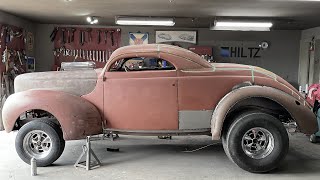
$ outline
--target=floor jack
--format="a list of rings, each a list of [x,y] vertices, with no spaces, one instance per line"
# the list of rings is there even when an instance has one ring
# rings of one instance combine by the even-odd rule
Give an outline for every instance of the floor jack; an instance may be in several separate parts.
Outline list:
[[[316,143],[320,142],[320,109],[318,109],[317,115],[317,119],[318,127],[319,127],[318,132],[315,132],[317,133],[311,135],[310,138],[310,142],[315,143]]]

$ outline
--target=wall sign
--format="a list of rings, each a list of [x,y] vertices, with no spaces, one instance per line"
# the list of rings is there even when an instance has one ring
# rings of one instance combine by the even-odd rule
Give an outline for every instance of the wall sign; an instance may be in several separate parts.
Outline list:
[[[34,37],[32,32],[28,32],[27,35],[27,51],[32,52],[33,52],[34,44]]]
[[[257,47],[249,47],[231,46],[223,46],[225,47],[220,47],[220,53],[221,57],[239,58],[260,58],[261,56],[261,52],[260,54],[261,48]]]
[[[171,42],[184,42],[196,44],[197,36],[196,38],[197,32],[195,31],[156,31],[156,43]]]
[[[236,63],[250,64],[255,65],[266,58],[265,56],[269,56],[268,53],[269,55],[270,48],[264,49],[261,47],[261,41],[216,41],[212,44],[213,50],[213,54],[214,58],[217,62]]]
[[[149,34],[147,33],[143,33],[139,32],[135,33],[129,32],[129,45],[135,45],[148,44]]]

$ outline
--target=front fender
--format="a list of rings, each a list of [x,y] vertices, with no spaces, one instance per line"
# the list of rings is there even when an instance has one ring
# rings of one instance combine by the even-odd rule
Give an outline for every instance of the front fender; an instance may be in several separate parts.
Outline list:
[[[4,125],[6,132],[10,132],[13,128],[16,121],[21,114],[29,110],[37,109],[46,111],[52,114],[59,122],[62,128],[64,135],[64,140],[72,140],[84,138],[85,136],[94,134],[98,134],[102,132],[102,120],[101,115],[95,106],[88,101],[83,98],[67,93],[59,91],[47,90],[30,90],[16,93],[8,97],[3,107],[2,113],[2,117]]]
[[[232,91],[225,96],[217,105],[212,116],[211,122],[211,126],[212,138],[216,140],[220,139],[223,125],[225,119],[228,113],[232,107],[242,100],[252,97],[261,97],[269,99],[276,102],[287,110],[296,122],[299,128],[303,133],[310,134],[317,132],[318,128],[316,117],[304,99],[297,99],[290,95],[284,92],[277,89],[271,87],[261,86],[246,86]]]

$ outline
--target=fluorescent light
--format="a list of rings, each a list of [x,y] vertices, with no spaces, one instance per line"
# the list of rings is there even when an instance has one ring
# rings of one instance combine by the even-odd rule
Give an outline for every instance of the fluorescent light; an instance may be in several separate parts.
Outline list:
[[[241,31],[270,31],[270,29],[273,25],[273,23],[271,22],[263,22],[245,21],[215,21],[214,25],[209,29],[214,30],[222,30]]]
[[[154,26],[174,26],[175,24],[175,22],[173,18],[166,18],[148,17],[129,17],[117,16],[115,19],[115,23],[119,25],[137,25]]]

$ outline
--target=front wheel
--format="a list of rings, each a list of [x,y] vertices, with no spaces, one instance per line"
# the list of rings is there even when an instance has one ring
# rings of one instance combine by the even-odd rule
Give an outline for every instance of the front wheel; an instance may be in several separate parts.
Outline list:
[[[37,166],[42,167],[47,166],[51,164],[59,158],[64,150],[65,142],[62,136],[62,132],[59,126],[49,121],[39,120],[34,120],[21,127],[17,134],[15,144],[16,150],[20,158],[25,162],[29,164],[32,157],[34,157],[37,161]]]
[[[223,134],[224,142],[224,149],[231,160],[241,168],[250,172],[259,173],[271,171],[277,167],[287,154],[289,146],[289,140],[287,132],[285,128],[279,120],[268,114],[261,112],[248,112],[237,116],[226,133]]]

